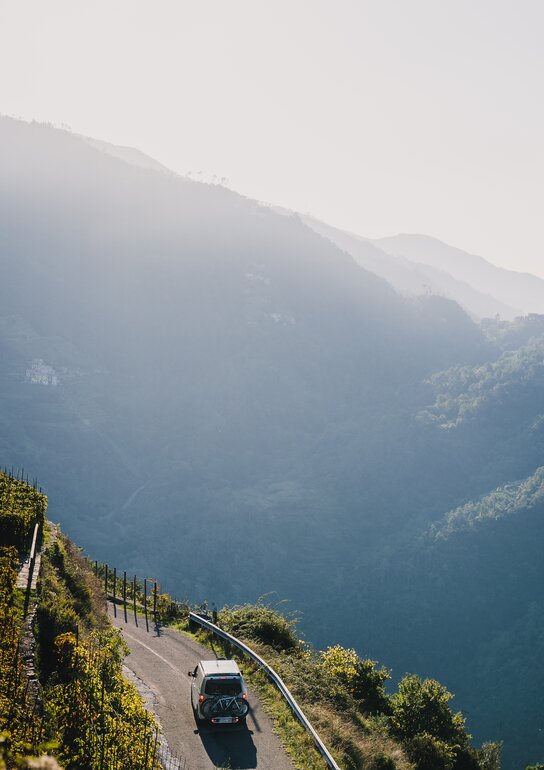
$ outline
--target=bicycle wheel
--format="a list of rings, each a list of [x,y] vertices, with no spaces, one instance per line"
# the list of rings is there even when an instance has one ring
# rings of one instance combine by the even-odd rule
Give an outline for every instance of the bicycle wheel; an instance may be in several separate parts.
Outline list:
[[[204,717],[208,719],[216,715],[218,710],[217,706],[217,702],[213,699],[207,699],[201,704],[200,709]]]
[[[230,710],[233,715],[241,717],[245,717],[249,710],[249,705],[247,700],[241,698],[237,698],[234,702]]]

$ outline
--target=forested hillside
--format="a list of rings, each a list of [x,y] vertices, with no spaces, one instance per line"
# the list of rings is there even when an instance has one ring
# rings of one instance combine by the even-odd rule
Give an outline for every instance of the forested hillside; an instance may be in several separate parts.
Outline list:
[[[389,661],[395,678],[407,671],[430,671],[471,704],[471,721],[478,740],[505,737],[506,770],[543,754],[541,733],[531,732],[515,747],[527,714],[539,712],[533,695],[523,711],[494,692],[513,692],[515,671],[505,664],[500,680],[482,676],[490,654],[497,657],[534,615],[533,555],[543,542],[535,506],[527,510],[437,539],[431,535],[461,509],[508,485],[534,476],[543,463],[542,331],[538,321],[477,325],[456,303],[434,295],[408,300],[294,217],[283,216],[222,188],[136,167],[51,127],[0,119],[0,399],[0,455],[7,465],[30,466],[48,482],[47,491],[66,530],[98,558],[121,560],[130,568],[164,576],[165,589],[218,603],[246,601],[273,589],[303,611],[305,634],[323,648],[332,638]],[[528,644],[520,656],[528,671],[538,663]],[[489,626],[478,605],[487,607],[498,625]],[[478,563],[477,588],[466,586]],[[508,543],[513,534],[530,556]],[[479,642],[468,650],[465,642],[474,635]]]

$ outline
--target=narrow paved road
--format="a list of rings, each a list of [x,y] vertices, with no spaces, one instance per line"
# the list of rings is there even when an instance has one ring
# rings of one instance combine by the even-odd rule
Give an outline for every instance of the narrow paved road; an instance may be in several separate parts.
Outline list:
[[[151,622],[147,633],[145,620],[139,617],[136,626],[133,613],[127,612],[127,622],[122,607],[109,605],[109,611],[113,624],[122,631],[131,653],[125,660],[125,664],[155,695],[155,708],[171,752],[187,759],[187,770],[210,770],[216,767],[227,767],[233,770],[294,770],[278,738],[273,732],[271,720],[262,710],[255,693],[248,691],[251,709],[246,726],[196,726],[190,701],[191,681],[187,674],[199,660],[213,658],[213,652],[174,630],[161,628],[158,635]]]

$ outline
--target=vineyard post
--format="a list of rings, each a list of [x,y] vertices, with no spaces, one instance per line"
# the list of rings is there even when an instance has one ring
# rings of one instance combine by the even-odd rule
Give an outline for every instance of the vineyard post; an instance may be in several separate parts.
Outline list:
[[[7,691],[12,692],[17,686],[17,672],[19,664],[19,647],[20,641],[18,638],[17,642],[16,649],[11,666]],[[11,698],[9,714],[8,719],[8,723],[10,723],[12,718],[13,712],[15,705],[15,698]]]
[[[104,708],[105,692],[105,657],[101,667],[102,686],[101,691],[101,704],[102,740],[101,751],[100,766],[100,770],[104,770],[104,759],[105,739],[106,729]]]
[[[95,576],[98,577],[98,562],[99,561],[95,560]]]
[[[148,616],[147,601],[147,580],[148,579],[144,578],[144,607],[145,617],[146,627],[146,631],[149,632]]]
[[[108,565],[106,562],[105,567],[105,587],[106,601],[107,603],[108,595]]]
[[[157,758],[156,754],[157,754],[158,735],[158,731],[159,729],[157,724],[155,731],[155,737],[153,753],[153,765],[154,767],[154,763]]]
[[[158,630],[157,613],[157,583],[158,582],[154,581],[154,606],[153,610],[154,614],[154,621],[156,629]]]
[[[38,729],[37,742],[38,743],[40,743],[42,739],[43,729],[44,720],[45,716],[45,713],[42,704],[41,708],[40,725]]]
[[[28,713],[28,707],[27,696],[30,683],[30,679],[28,677],[27,680],[24,694],[22,697],[21,702],[24,709],[24,713],[21,725],[21,732],[22,740],[24,740],[26,733]]]
[[[113,570],[113,604],[114,616],[117,617],[116,608],[116,594],[117,574],[116,567],[114,567]]]
[[[123,598],[124,614],[124,618],[126,624],[127,622],[127,612],[126,591],[126,571],[124,571],[123,576]]]
[[[31,744],[34,745],[35,739],[34,740],[35,728],[34,717],[36,710],[36,709],[38,702],[38,695],[36,695],[30,719],[31,729],[32,730],[31,735]]]
[[[148,713],[146,709],[144,719],[144,729],[145,749],[144,766],[144,770],[148,770],[148,764],[149,742],[149,736],[147,733],[147,721]]]
[[[137,579],[136,575],[134,575],[133,586],[133,608],[135,624],[137,627],[138,623],[137,619],[136,602],[136,583]]]

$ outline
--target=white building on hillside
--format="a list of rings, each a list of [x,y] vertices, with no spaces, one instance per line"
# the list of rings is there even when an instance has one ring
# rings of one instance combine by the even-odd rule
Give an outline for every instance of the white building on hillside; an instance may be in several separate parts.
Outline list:
[[[25,381],[34,384],[56,387],[59,383],[59,378],[54,368],[44,363],[43,359],[34,359],[30,367],[26,371]]]

